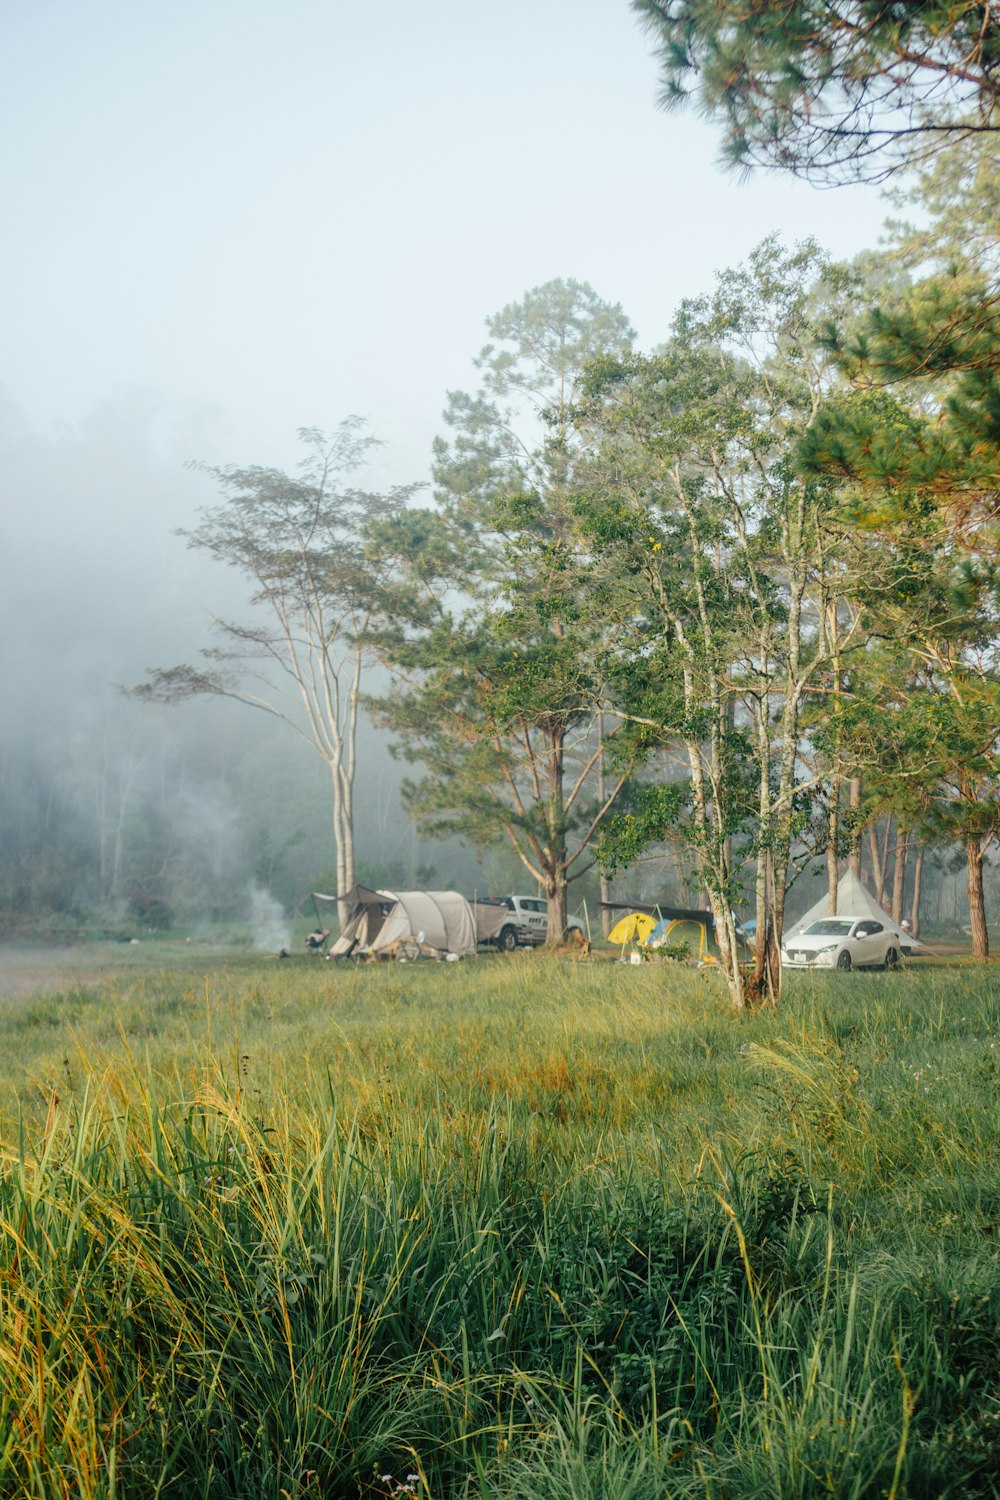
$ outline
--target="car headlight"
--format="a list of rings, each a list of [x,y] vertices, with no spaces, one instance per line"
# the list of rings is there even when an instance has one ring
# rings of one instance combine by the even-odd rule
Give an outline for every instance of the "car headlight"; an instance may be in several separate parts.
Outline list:
[[[839,946],[835,943],[831,944],[825,945],[815,950],[817,954],[824,954],[832,952]]]

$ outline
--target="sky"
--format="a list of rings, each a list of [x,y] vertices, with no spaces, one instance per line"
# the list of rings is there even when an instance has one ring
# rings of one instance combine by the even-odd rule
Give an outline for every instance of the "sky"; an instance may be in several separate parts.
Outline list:
[[[0,25],[0,771],[6,743],[63,767],[96,756],[105,741],[147,734],[143,712],[164,715],[154,730],[214,745],[218,720],[194,709],[125,709],[117,686],[135,684],[148,668],[195,660],[216,616],[240,617],[242,587],[175,535],[217,498],[212,481],[187,463],[294,466],[299,427],[330,428],[356,412],[385,443],[363,481],[370,487],[425,480],[448,389],[472,388],[487,317],[551,278],[576,278],[625,309],[644,349],[661,342],[680,299],[710,290],[714,271],[736,263],[767,234],[816,239],[843,258],[876,244],[886,207],[873,188],[822,191],[778,176],[740,180],[718,168],[719,133],[690,111],[667,116],[656,108],[657,76],[650,45],[624,0],[510,0],[494,7],[447,0],[2,0]],[[260,717],[228,705],[252,755]]]
[[[536,284],[561,276],[590,281],[602,297],[622,303],[646,348],[661,340],[679,298],[708,289],[713,271],[736,261],[772,229],[793,240],[813,236],[841,256],[875,243],[885,208],[873,189],[824,191],[774,176],[741,181],[718,167],[718,133],[692,112],[660,113],[651,44],[623,0],[511,0],[497,8],[445,0],[169,0],[5,0],[0,21],[4,76],[0,99],[0,177],[5,227],[0,243],[0,388],[37,431],[84,422],[97,403],[137,392],[156,402],[161,428],[190,436],[207,462],[293,462],[296,429],[362,413],[386,443],[380,462],[386,481],[422,477],[448,388],[470,385],[486,317]]]

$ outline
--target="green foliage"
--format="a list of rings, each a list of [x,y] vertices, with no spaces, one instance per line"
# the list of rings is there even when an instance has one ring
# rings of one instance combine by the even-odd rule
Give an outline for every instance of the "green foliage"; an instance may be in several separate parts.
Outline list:
[[[392,690],[374,705],[378,720],[396,733],[404,755],[427,773],[407,786],[409,808],[429,835],[458,834],[481,849],[506,841],[550,900],[549,938],[556,941],[564,926],[567,883],[588,868],[585,851],[605,812],[596,791],[596,714],[606,698],[607,628],[601,599],[591,586],[592,565],[576,537],[573,509],[584,447],[568,418],[586,359],[622,355],[633,335],[620,307],[602,302],[587,284],[556,280],[534,289],[487,321],[491,339],[475,362],[483,381],[477,393],[450,392],[445,418],[452,435],[435,443],[435,480],[439,509],[376,528],[368,545],[379,557],[396,559],[394,626],[377,637],[379,649],[396,674]]]
[[[627,810],[617,812],[610,820],[597,845],[598,860],[608,876],[633,864],[650,846],[668,840],[676,830],[689,795],[687,784],[650,784],[638,783],[630,789]]]
[[[452,437],[438,437],[434,445],[434,480],[439,499],[453,520],[484,532],[486,543],[496,519],[489,514],[491,505],[515,495],[532,495],[543,508],[551,505],[555,493],[571,476],[573,456],[568,414],[581,374],[589,362],[623,354],[630,346],[635,335],[619,304],[605,303],[589,284],[558,278],[533,289],[486,320],[490,339],[473,363],[482,374],[482,386],[474,393],[450,391],[444,417]]]
[[[159,891],[143,886],[133,888],[128,894],[127,905],[130,916],[148,928],[159,930],[169,929],[173,925],[175,915],[169,903]]]
[[[996,494],[1000,447],[1000,368],[997,357],[1000,310],[997,246],[996,155],[988,140],[951,144],[897,201],[919,203],[924,221],[918,226],[896,222],[891,246],[868,263],[868,284],[859,286],[855,313],[829,321],[822,336],[856,389],[848,396],[838,395],[819,416],[798,455],[807,473],[834,475],[852,491],[858,520],[870,530],[912,531],[917,522],[927,537],[945,538],[964,549],[973,567],[989,576],[997,557]]]
[[[799,454],[806,472],[835,475],[855,487],[859,519],[868,527],[897,527],[919,518],[939,520],[974,553],[996,554],[995,502],[1000,439],[1000,367],[995,356],[1000,332],[1000,304],[994,286],[952,278],[923,281],[891,303],[872,307],[854,335],[845,339],[832,327],[826,338],[862,389],[830,402],[804,440]],[[893,398],[862,388],[873,381],[905,392],[921,385],[933,392],[933,417],[920,415],[911,400]]]
[[[632,0],[632,6],[657,42],[664,106],[673,108],[693,94],[702,112],[724,124],[724,160],[740,168],[756,165],[781,168],[821,182],[855,178],[877,182],[896,169],[925,161],[946,142],[998,130],[1000,27],[992,8],[978,0],[943,0],[901,5],[888,0],[810,0],[790,5],[781,0],[760,0],[740,8],[719,6],[711,0]]]
[[[699,885],[712,902],[718,928],[730,920],[751,861],[760,934],[752,990],[781,985],[772,936],[779,930],[793,850],[798,858],[818,838],[816,785],[803,769],[805,702],[817,718],[835,661],[861,651],[868,636],[860,613],[846,631],[831,630],[839,599],[873,568],[849,537],[846,507],[827,476],[804,473],[793,457],[840,378],[819,334],[825,318],[841,314],[856,292],[853,274],[835,266],[810,242],[788,250],[770,237],[742,265],[719,275],[714,293],[682,304],[670,340],[655,357],[616,358],[591,368],[576,420],[595,445],[588,488],[576,504],[578,523],[596,557],[603,610],[616,627],[612,681],[625,726],[621,740],[643,754],[681,752],[691,793],[684,808],[671,791],[664,807],[643,792],[615,825],[622,850],[603,840],[601,858],[610,869],[631,861],[671,829],[694,853]],[[733,932],[720,947],[736,1005],[745,1003],[744,979]]]

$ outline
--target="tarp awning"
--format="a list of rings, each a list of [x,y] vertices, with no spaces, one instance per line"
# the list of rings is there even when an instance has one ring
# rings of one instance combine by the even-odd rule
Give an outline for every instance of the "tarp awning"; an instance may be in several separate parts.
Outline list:
[[[621,911],[629,913],[645,913],[659,920],[694,921],[709,925],[714,925],[714,918],[710,909],[687,909],[678,907],[666,902],[654,903],[601,901],[600,905],[605,909]]]

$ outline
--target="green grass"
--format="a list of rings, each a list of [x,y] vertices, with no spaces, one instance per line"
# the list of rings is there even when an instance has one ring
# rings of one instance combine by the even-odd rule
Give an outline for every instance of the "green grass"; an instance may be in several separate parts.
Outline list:
[[[342,967],[298,956],[284,963],[236,955],[166,970],[148,968],[6,1003],[0,1013],[0,1496],[318,1497],[388,1495],[487,1500],[599,1500],[983,1496],[1000,1494],[1000,1179],[998,1175],[1000,978],[991,967],[912,967],[897,975],[794,975],[781,1011],[734,1019],[712,974],[518,955],[470,964]]]

